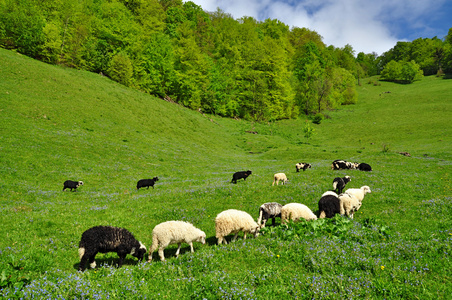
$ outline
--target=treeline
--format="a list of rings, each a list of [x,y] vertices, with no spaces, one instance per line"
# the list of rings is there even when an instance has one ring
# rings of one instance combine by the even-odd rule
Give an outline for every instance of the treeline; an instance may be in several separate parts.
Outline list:
[[[301,114],[310,114],[336,108],[341,105],[356,103],[357,99],[355,84],[362,77],[379,74],[390,59],[407,59],[390,51],[383,55],[359,53],[355,59],[355,51],[348,45],[342,48],[325,45],[317,32],[304,28],[290,28],[280,21],[268,19],[261,22],[249,17],[237,19],[222,11],[206,12],[192,2],[183,2],[179,0],[82,0],[78,1],[62,0],[0,0],[0,46],[7,49],[14,49],[31,57],[53,64],[58,64],[103,74],[122,84],[139,89],[156,96],[204,112],[229,117],[238,117],[253,120],[272,120],[295,117]],[[439,67],[445,70],[452,67],[446,63],[440,63]],[[444,49],[443,60],[450,56],[450,50]],[[439,41],[450,46],[450,40],[446,42]]]

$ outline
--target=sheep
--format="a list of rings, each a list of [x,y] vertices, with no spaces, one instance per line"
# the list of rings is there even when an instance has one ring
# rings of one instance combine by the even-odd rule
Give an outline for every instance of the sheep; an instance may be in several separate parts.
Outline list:
[[[282,205],[276,202],[269,202],[261,205],[259,209],[259,217],[257,221],[257,224],[262,227],[265,227],[266,222],[271,218],[272,218],[272,224],[275,225],[275,218],[277,217],[281,218],[281,211]]]
[[[248,170],[249,171],[240,171],[233,174],[233,179],[232,177],[231,183],[237,184],[237,180],[244,178],[242,179],[246,180],[247,177],[252,174],[252,171]]]
[[[346,190],[343,194],[339,195],[340,203],[341,207],[340,212],[343,216],[344,214],[352,219],[353,219],[354,213],[360,209],[363,200],[366,193],[371,193],[371,189],[367,186],[363,186],[359,189],[350,189]]]
[[[239,232],[243,230],[244,234],[243,238],[245,241],[247,233],[253,234],[256,238],[259,234],[260,227],[247,212],[242,211],[233,209],[229,209],[218,214],[215,219],[215,225],[216,235],[218,246],[222,243],[227,244],[226,238],[225,237],[231,233],[236,233],[232,240],[233,243],[237,238]]]
[[[331,218],[335,216],[335,214],[339,214],[340,212],[341,205],[340,204],[340,200],[335,192],[330,191],[326,191],[322,196],[318,203],[319,209],[319,218]]]
[[[341,194],[343,190],[344,189],[346,184],[351,181],[351,180],[350,176],[346,176],[342,178],[338,177],[336,177],[333,181],[333,190],[338,193],[336,194]]]
[[[151,186],[154,188],[154,183],[160,179],[157,177],[155,177],[151,179],[142,179],[137,182],[137,190],[138,190],[143,187],[147,187],[148,190],[150,185]]]
[[[288,182],[287,176],[283,173],[277,173],[275,174],[274,175],[274,180],[272,184],[273,187],[276,181],[277,186],[279,184],[279,180],[280,182],[281,180],[283,185]]]
[[[372,171],[372,169],[370,165],[366,163],[359,163],[357,167],[357,169],[359,169],[361,171]]]
[[[311,164],[307,163],[298,163],[294,166],[296,167],[296,172],[299,172],[300,169],[303,169],[303,171],[308,170],[306,169],[311,168]]]
[[[199,242],[205,245],[206,239],[206,234],[202,231],[194,226],[190,223],[182,221],[168,221],[159,224],[155,226],[152,232],[152,244],[149,250],[148,262],[152,262],[152,255],[155,250],[159,249],[158,251],[161,261],[165,261],[164,250],[168,245],[178,243],[178,248],[175,254],[178,258],[182,242],[189,244],[192,253],[194,252],[193,245],[193,241]]]
[[[63,185],[64,185],[63,190],[64,191],[68,188],[72,191],[77,191],[77,188],[80,186],[84,185],[83,181],[76,181],[66,180]]]
[[[346,193],[354,196],[361,202],[363,201],[364,197],[367,193],[371,193],[371,190],[369,186],[362,186],[362,187],[358,189],[356,188],[347,189],[344,193]]]
[[[336,160],[332,162],[331,169],[333,170],[350,169],[356,169],[356,167],[357,163],[348,162],[343,160]]]
[[[96,267],[95,257],[97,253],[117,252],[119,258],[118,267],[121,267],[127,254],[134,255],[140,262],[146,252],[146,246],[139,241],[126,229],[108,226],[96,226],[85,231],[82,235],[78,251],[80,259],[79,271],[83,271],[85,268],[86,262],[89,261],[91,269]]]
[[[281,224],[285,223],[289,220],[293,220],[295,221],[302,218],[308,221],[311,220],[315,220],[318,218],[317,217],[306,205],[298,203],[291,203],[284,205],[281,209]]]

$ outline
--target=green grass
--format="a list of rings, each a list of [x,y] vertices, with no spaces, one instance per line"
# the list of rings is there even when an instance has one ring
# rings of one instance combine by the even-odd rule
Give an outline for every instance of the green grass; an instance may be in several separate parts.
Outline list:
[[[79,299],[144,298],[270,299],[275,297],[321,299],[367,298],[444,299],[451,294],[452,195],[451,191],[452,133],[451,128],[452,82],[430,76],[409,86],[382,82],[380,86],[365,84],[359,87],[359,103],[326,113],[329,117],[315,126],[315,135],[308,140],[303,136],[304,118],[267,123],[253,123],[201,114],[119,85],[100,75],[43,64],[13,52],[0,49],[0,298],[75,298]],[[304,203],[315,212],[321,193],[331,189],[332,178],[348,174],[353,178],[347,187],[371,186],[371,190],[353,221],[314,222],[308,226],[292,224],[290,228],[278,227],[269,229],[258,238],[217,246],[213,220],[220,211],[232,208],[244,210],[257,219],[258,208],[263,202]],[[151,242],[151,231],[156,224],[172,219],[189,221],[207,233],[207,245],[195,244],[195,253],[191,254],[187,245],[183,245],[179,259],[174,257],[177,246],[172,244],[165,252],[168,261],[161,263],[155,252],[153,263],[139,263],[130,256],[122,268],[114,268],[118,256],[114,253],[96,255],[98,268],[81,273],[77,271],[79,261],[77,250],[82,232],[95,225],[110,225],[127,228],[148,247]],[[335,158],[372,164],[374,172],[332,171],[329,166]],[[137,179],[160,177],[154,189],[135,191]],[[83,180],[85,184],[76,192],[61,192],[66,179]],[[271,187],[272,174],[285,171],[290,181],[288,185]],[[254,173],[245,181],[231,184],[232,172],[251,169]],[[314,166],[305,172],[295,173],[296,162],[309,162]],[[397,152],[410,152],[410,158]]]

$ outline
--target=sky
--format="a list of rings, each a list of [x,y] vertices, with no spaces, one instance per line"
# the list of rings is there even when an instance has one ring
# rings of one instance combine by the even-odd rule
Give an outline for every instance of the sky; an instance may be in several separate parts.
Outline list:
[[[352,46],[356,53],[363,52],[367,54],[375,52],[380,55],[394,47],[398,41],[411,41],[418,38],[430,38],[437,37],[442,39],[448,34],[448,30],[452,27],[452,0],[190,0],[206,11],[216,11],[218,7],[224,12],[232,15],[235,20],[245,16],[252,17],[260,21],[268,19],[277,19],[290,27],[305,27],[316,32],[322,36],[325,44],[341,48],[348,44]]]

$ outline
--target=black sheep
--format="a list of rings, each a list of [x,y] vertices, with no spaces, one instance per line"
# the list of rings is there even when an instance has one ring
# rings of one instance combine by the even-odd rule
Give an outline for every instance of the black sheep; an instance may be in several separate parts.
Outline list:
[[[362,171],[372,171],[372,169],[370,165],[366,163],[361,163],[358,165],[358,169]]]
[[[276,202],[268,202],[270,203],[265,203],[260,206],[259,211],[259,217],[257,222],[259,226],[265,227],[266,222],[271,218],[273,223],[272,223],[275,227],[275,218],[277,217],[281,218],[281,211],[282,205]]]
[[[342,178],[338,177],[333,180],[333,189],[337,194],[341,194],[343,190],[344,189],[346,184],[351,181],[351,178],[348,176],[346,176]]]
[[[96,226],[85,231],[82,235],[78,251],[80,259],[79,271],[83,271],[88,260],[92,268],[96,267],[95,258],[96,254],[99,253],[115,252],[118,254],[119,258],[118,266],[121,267],[126,256],[128,254],[132,255],[141,261],[146,251],[146,247],[140,242],[134,238],[133,234],[126,230],[127,229],[108,226]]]
[[[240,171],[233,174],[233,179],[232,177],[231,183],[237,184],[237,180],[242,179],[246,180],[247,177],[252,174],[252,171],[248,170],[249,171]]]
[[[68,188],[72,191],[76,191],[78,187],[84,184],[82,181],[74,181],[68,180],[64,182],[63,192],[64,191]]]
[[[319,209],[319,218],[331,218],[335,216],[335,214],[341,213],[340,212],[340,200],[338,197],[338,195],[333,192],[327,192],[322,195],[322,196],[318,203]]]
[[[142,179],[137,182],[137,190],[138,190],[143,187],[147,187],[148,190],[150,185],[151,186],[154,188],[154,186],[155,182],[159,180],[158,177],[155,177],[151,179]]]

